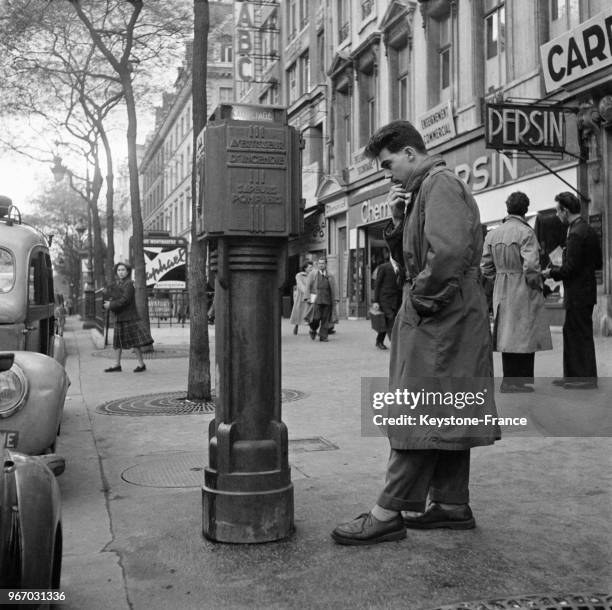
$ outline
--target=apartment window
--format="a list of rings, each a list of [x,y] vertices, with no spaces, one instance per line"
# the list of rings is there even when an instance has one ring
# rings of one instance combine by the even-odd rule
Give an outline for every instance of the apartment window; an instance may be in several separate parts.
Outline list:
[[[325,63],[325,43],[324,30],[323,30],[317,34],[317,52],[318,82],[322,83],[326,82]]]
[[[366,144],[371,134],[375,131],[376,125],[375,83],[374,70],[369,73],[359,72],[359,147]]]
[[[368,18],[371,14],[373,9],[373,0],[362,0],[361,3],[361,14],[362,20],[364,20]]]
[[[297,4],[298,0],[289,0],[289,3],[287,17],[288,18],[287,37],[288,40],[292,40],[296,36],[297,32],[297,22],[298,16],[297,14],[298,8]]]
[[[451,77],[451,48],[452,50],[451,22],[450,15],[439,21],[439,70],[440,80],[439,85],[441,93],[441,100],[448,99],[450,91]]]
[[[485,8],[487,9],[485,16],[485,92],[489,92],[502,86],[506,79],[505,68],[505,8],[504,3],[494,0],[486,0]]]
[[[309,56],[308,52],[306,52],[300,56],[300,94],[307,93],[310,89],[310,63]]]
[[[298,95],[297,70],[295,62],[287,70],[288,96],[288,103],[290,104],[297,99]]]
[[[338,36],[339,43],[341,43],[348,37],[349,33],[350,13],[349,8],[349,4],[348,0],[337,0],[338,20],[339,27]]]
[[[299,4],[300,6],[300,27],[303,28],[308,23],[309,17],[309,10],[308,6],[309,4],[309,0],[300,0]]]
[[[230,102],[233,101],[233,89],[230,87],[220,87],[219,90],[219,101],[222,103]]]

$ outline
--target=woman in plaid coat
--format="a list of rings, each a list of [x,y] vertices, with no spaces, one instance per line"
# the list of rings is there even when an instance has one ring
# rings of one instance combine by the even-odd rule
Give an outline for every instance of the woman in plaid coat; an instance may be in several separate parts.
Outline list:
[[[153,343],[149,330],[141,319],[136,308],[134,283],[130,278],[132,267],[125,263],[117,263],[114,269],[117,279],[116,283],[112,286],[107,296],[108,300],[104,300],[104,308],[114,312],[115,316],[113,346],[115,350],[115,365],[108,368],[103,372],[121,372],[121,355],[123,349],[133,348],[139,365],[133,371],[139,373],[146,370],[140,348]]]

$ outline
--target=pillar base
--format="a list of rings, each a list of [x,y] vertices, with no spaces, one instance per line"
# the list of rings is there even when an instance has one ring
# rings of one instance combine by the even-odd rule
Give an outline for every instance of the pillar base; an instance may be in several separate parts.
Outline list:
[[[237,543],[261,543],[281,540],[290,536],[294,532],[293,515],[294,510],[293,497],[293,484],[280,489],[261,492],[250,492],[222,491],[203,486],[202,491],[203,521],[203,535],[207,538],[218,542]]]

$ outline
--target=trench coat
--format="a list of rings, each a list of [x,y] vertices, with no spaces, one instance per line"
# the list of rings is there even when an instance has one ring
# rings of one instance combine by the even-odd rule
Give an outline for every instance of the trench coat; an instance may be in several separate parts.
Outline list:
[[[485,278],[494,283],[493,296],[493,310],[495,318],[493,343],[496,351],[511,353],[529,353],[552,349],[552,343],[550,329],[544,317],[544,300],[540,270],[540,248],[535,232],[521,216],[509,215],[502,224],[488,233],[485,239],[481,264],[481,270]]]
[[[307,281],[308,273],[301,271],[295,275],[296,285],[294,292],[294,302],[290,318],[290,323],[293,325],[307,324],[305,317],[311,307],[308,301],[309,295],[306,289],[307,287]]]
[[[338,313],[338,305],[339,295],[337,283],[334,275],[327,271],[326,273],[330,284],[331,304],[329,323],[330,326],[337,324],[339,322]],[[306,293],[309,299],[312,294],[316,294],[319,274],[319,269],[313,269],[308,275],[306,279]],[[310,311],[311,318],[314,311],[315,310]]]
[[[416,425],[388,425],[387,433],[392,449],[425,449],[464,450],[475,446],[491,444],[501,436],[499,427],[493,418],[497,416],[494,398],[492,349],[487,304],[480,278],[479,270],[483,241],[478,207],[467,187],[445,164],[440,156],[430,156],[420,165],[411,179],[404,187],[412,196],[402,223],[396,226],[391,222],[384,230],[391,255],[405,277],[402,303],[396,318],[391,343],[389,386],[390,391],[408,389],[418,391],[432,388],[445,396],[449,394],[457,399],[460,391],[478,393],[482,401],[464,408],[458,399],[444,404],[422,405],[410,411],[395,406],[389,412],[416,416]],[[448,416],[449,421],[437,425],[419,425],[422,416],[431,414]],[[452,421],[451,416],[463,418],[463,422]]]

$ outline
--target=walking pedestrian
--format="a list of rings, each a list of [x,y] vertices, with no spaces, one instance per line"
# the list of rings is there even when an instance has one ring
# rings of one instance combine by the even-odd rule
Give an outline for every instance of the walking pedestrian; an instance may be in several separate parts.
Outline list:
[[[59,336],[63,336],[66,318],[67,311],[65,305],[64,298],[63,294],[56,294],[56,306],[54,310],[54,314],[56,325],[56,334]]]
[[[555,196],[557,216],[563,224],[568,226],[566,242],[560,266],[551,266],[544,271],[544,276],[563,281],[564,291],[565,320],[563,327],[563,377],[553,380],[552,384],[569,389],[597,389],[597,369],[593,333],[592,311],[596,301],[596,282],[595,271],[602,268],[602,253],[598,236],[590,225],[582,218],[580,202],[572,192],[562,192]]]
[[[524,218],[530,203],[526,193],[518,191],[510,194],[506,202],[507,215],[502,224],[489,232],[485,239],[481,264],[481,270],[485,278],[494,284],[492,301],[493,305],[494,324],[493,341],[495,350],[502,352],[503,380],[499,390],[503,393],[533,392],[535,352],[553,349],[550,329],[544,318],[544,307],[543,284],[540,265],[540,248],[535,232]]]
[[[391,340],[391,335],[397,312],[401,303],[402,292],[398,284],[398,278],[392,264],[388,260],[376,267],[376,273],[373,308],[378,308],[385,314],[386,330],[381,332],[377,333],[375,345],[379,350],[386,350],[387,348],[384,343],[385,335]]]
[[[152,344],[153,340],[148,329],[140,317],[136,308],[134,283],[130,278],[132,267],[126,263],[117,263],[114,268],[117,279],[107,292],[103,305],[105,309],[112,311],[115,315],[113,345],[115,352],[115,364],[103,371],[108,373],[121,372],[121,360],[122,350],[132,348],[135,352],[138,364],[133,372],[138,373],[144,372],[146,368],[140,348]]]
[[[393,330],[391,345],[389,391],[399,393],[422,385],[455,398],[458,388],[487,387],[479,393],[483,401],[469,407],[455,406],[476,419],[496,415],[492,392],[488,390],[492,375],[492,351],[486,301],[480,281],[479,267],[483,242],[478,207],[467,187],[445,164],[441,157],[428,155],[421,136],[409,121],[395,121],[378,130],[371,138],[365,150],[366,155],[376,159],[392,182],[386,201],[393,217],[384,232],[393,261],[400,266],[404,278],[403,299]],[[421,529],[441,528],[470,529],[476,525],[469,504],[469,481],[470,449],[475,446],[492,444],[500,435],[498,425],[451,423],[441,421],[440,425],[388,425],[387,432],[391,447],[384,488],[373,508],[352,521],[339,525],[331,535],[338,544],[365,545],[406,537],[406,528]],[[412,414],[430,414],[430,405],[422,405],[420,410],[411,410]],[[405,407],[399,404],[390,414],[405,415]],[[453,413],[454,401],[450,407],[440,407],[436,412]],[[401,511],[415,511],[419,514],[402,515]]]
[[[313,306],[311,315],[312,319],[310,323],[310,336],[312,340],[315,340],[318,330],[320,342],[328,342],[328,333],[332,320],[334,306],[338,300],[338,292],[335,279],[327,270],[327,261],[325,257],[320,257],[317,262],[317,269],[313,269],[307,277],[306,292],[309,296],[309,301]]]
[[[313,263],[307,260],[302,266],[300,271],[295,275],[296,284],[294,291],[294,302],[290,318],[290,323],[294,325],[293,334],[298,335],[299,324],[308,324],[305,318],[308,312],[312,307],[309,303],[309,294],[307,291],[308,274],[313,270]]]

